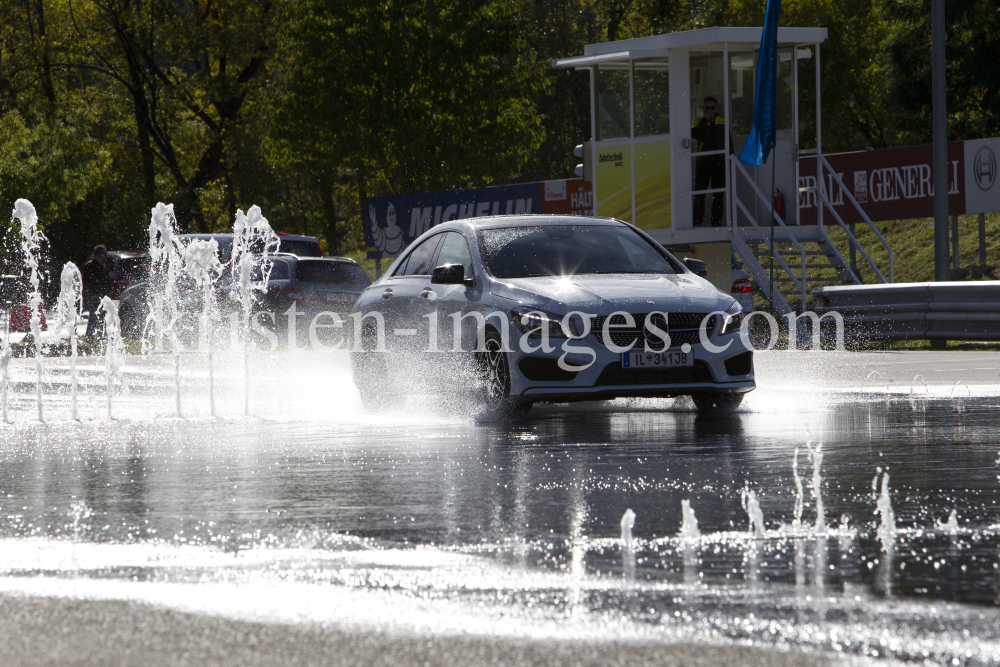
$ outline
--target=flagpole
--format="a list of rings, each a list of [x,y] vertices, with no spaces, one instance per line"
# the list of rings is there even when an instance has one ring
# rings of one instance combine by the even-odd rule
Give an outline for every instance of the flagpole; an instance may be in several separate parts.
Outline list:
[[[774,226],[775,206],[774,202],[775,198],[775,179],[776,153],[772,150],[771,159],[772,163],[771,186],[770,192],[771,196],[771,212],[769,220],[770,226],[770,257],[769,300],[772,316],[775,310],[773,300],[774,284],[774,258],[775,254],[774,245]]]

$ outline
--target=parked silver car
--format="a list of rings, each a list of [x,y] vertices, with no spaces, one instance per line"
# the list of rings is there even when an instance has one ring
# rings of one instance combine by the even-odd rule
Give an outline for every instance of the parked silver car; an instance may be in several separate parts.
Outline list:
[[[394,403],[415,384],[431,386],[444,381],[475,387],[486,408],[507,414],[523,412],[533,403],[690,395],[700,410],[734,409],[755,385],[751,347],[739,333],[743,309],[730,295],[722,293],[634,226],[617,220],[566,216],[504,216],[456,220],[435,227],[414,241],[381,278],[365,290],[356,304],[351,345],[354,379],[367,406],[377,408]],[[689,264],[702,270],[705,264],[688,259]]]

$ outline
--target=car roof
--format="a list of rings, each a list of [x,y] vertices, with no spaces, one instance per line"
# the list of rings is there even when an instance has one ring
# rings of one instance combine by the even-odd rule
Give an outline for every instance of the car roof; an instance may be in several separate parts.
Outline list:
[[[483,229],[534,226],[554,226],[577,225],[605,226],[611,224],[627,226],[627,223],[613,218],[566,215],[538,214],[486,216],[452,220],[432,228],[436,230],[447,225],[451,228],[466,226],[476,229]]]
[[[122,258],[149,257],[148,252],[144,250],[141,251],[137,250],[108,250],[106,254],[112,255],[116,255]]]
[[[280,240],[303,241],[318,242],[318,238],[311,236],[299,235],[277,232],[276,234]]]
[[[275,252],[270,255],[275,259],[289,260],[309,262],[326,262],[344,264],[358,264],[353,259],[344,257],[321,257],[301,256],[290,253]]]

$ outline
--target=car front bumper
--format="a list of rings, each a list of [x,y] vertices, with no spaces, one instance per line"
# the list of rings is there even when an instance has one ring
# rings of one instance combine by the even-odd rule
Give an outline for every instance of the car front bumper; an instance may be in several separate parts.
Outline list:
[[[569,341],[568,349],[564,349],[562,340],[553,340],[554,351],[536,350],[525,352],[519,339],[512,341],[509,356],[511,371],[511,394],[529,400],[600,400],[618,397],[670,397],[700,393],[746,393],[756,388],[752,359],[752,348],[747,346],[738,335],[728,335],[709,343],[717,347],[726,347],[725,351],[712,351],[700,344],[693,345],[694,367],[645,369],[626,369],[621,367],[621,353],[611,351],[605,346],[583,340]],[[579,346],[590,348],[596,357],[593,363],[572,375],[564,373],[548,380],[539,379],[544,373],[524,371],[529,367],[521,364],[528,358],[534,366],[555,369],[554,363],[565,354],[564,360],[571,365],[583,365],[591,358],[588,354],[578,351]],[[538,339],[531,341],[533,349],[538,346]],[[557,369],[552,375],[559,375]]]

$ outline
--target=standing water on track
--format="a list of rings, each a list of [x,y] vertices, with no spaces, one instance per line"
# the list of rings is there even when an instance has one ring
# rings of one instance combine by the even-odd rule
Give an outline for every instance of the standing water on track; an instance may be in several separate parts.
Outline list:
[[[915,661],[930,664],[1000,665],[1000,465],[996,427],[1000,373],[995,357],[826,352],[757,353],[758,388],[736,414],[699,415],[687,398],[535,406],[527,419],[483,424],[432,396],[407,396],[396,410],[374,416],[363,412],[345,351],[256,351],[250,336],[253,298],[259,291],[273,233],[258,209],[237,216],[238,241],[228,267],[239,267],[241,311],[234,344],[215,336],[210,357],[180,339],[177,284],[186,271],[202,288],[222,268],[206,245],[189,258],[178,241],[171,207],[155,208],[150,225],[153,285],[144,353],[80,358],[74,368],[54,357],[46,386],[46,424],[36,420],[32,359],[11,359],[10,408],[0,447],[0,598],[11,605],[38,598],[67,603],[119,602],[143,610],[169,610],[291,627],[337,628],[420,637],[502,637],[557,642],[623,642],[627,644],[770,650],[773,660]],[[209,300],[199,302],[198,315],[214,317]],[[128,393],[106,390],[126,382]]]

